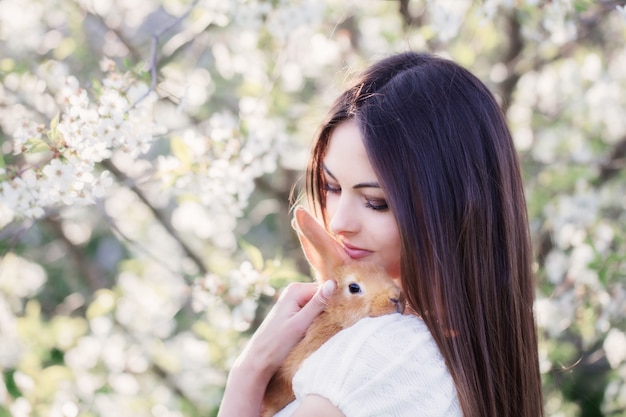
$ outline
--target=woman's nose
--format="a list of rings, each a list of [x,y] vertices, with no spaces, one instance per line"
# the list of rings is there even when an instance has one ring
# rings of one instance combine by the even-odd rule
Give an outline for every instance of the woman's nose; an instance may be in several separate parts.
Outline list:
[[[358,217],[354,206],[350,204],[348,199],[340,198],[335,207],[334,212],[330,212],[331,217],[329,225],[329,228],[331,232],[338,235],[345,234],[351,234],[356,233],[359,229]]]

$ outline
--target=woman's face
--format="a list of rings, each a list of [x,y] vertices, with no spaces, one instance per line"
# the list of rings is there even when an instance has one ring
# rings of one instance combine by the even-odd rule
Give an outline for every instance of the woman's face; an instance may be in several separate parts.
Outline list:
[[[347,254],[357,261],[373,262],[384,267],[390,275],[396,278],[400,277],[400,237],[395,217],[387,205],[386,195],[381,187],[368,158],[361,133],[355,121],[349,119],[337,126],[332,133],[323,163],[324,173],[324,188],[326,196],[326,217],[329,229],[342,244]]]

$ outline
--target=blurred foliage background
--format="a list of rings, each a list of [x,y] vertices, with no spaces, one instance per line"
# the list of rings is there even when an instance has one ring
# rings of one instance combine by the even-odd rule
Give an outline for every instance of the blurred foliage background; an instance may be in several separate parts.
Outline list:
[[[523,165],[536,255],[538,324],[547,416],[568,417],[626,416],[626,12],[624,0],[401,0],[397,1],[281,0],[1,0],[0,9],[0,416],[214,416],[230,365],[271,304],[277,290],[290,281],[311,279],[290,226],[289,195],[299,186],[309,146],[317,125],[347,79],[372,61],[400,50],[430,51],[451,58],[472,70],[494,91],[508,116]]]

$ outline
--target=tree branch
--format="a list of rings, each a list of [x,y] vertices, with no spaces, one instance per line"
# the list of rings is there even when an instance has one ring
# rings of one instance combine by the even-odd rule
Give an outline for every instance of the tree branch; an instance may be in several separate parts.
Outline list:
[[[626,136],[621,141],[617,143],[607,161],[600,165],[600,171],[597,177],[590,182],[593,187],[598,188],[602,186],[609,181],[618,175],[620,171],[626,167]],[[545,231],[537,238],[537,251],[535,255],[539,264],[543,265],[547,256],[554,246],[550,231]]]
[[[160,38],[169,31],[184,20],[191,12],[200,0],[194,0],[189,7],[186,12],[168,25],[152,35],[151,47],[150,64],[148,70],[150,74],[150,80],[151,78],[149,89],[145,94],[135,101],[135,102],[131,107],[131,109],[138,105],[142,101],[153,91],[155,90],[158,77],[157,73],[158,61],[158,47]]]
[[[615,10],[620,1],[608,1],[599,3],[590,11],[579,16],[576,24],[578,36],[574,39],[564,44],[552,55],[547,57],[533,54],[534,58],[529,61],[522,61],[521,57],[526,44],[521,32],[521,27],[515,9],[507,16],[507,30],[509,37],[509,45],[503,57],[503,61],[508,71],[508,76],[500,83],[503,111],[507,110],[518,82],[523,74],[530,71],[536,71],[548,65],[573,54],[581,46],[582,41],[590,39],[600,25],[599,21]]]
[[[87,260],[87,258],[81,249],[68,238],[62,227],[62,222],[57,218],[51,217],[47,217],[44,222],[64,244],[68,251],[70,257],[76,266],[81,275],[85,277],[92,293],[101,288],[106,286],[102,271],[96,266]]]
[[[102,161],[103,166],[113,174],[121,183],[125,183],[139,198],[149,209],[152,213],[154,217],[170,235],[180,246],[187,257],[191,259],[202,274],[206,274],[208,271],[202,260],[187,244],[178,234],[170,222],[163,213],[154,207],[142,191],[137,185],[130,183],[129,178],[109,160]]]
[[[593,183],[594,186],[599,186],[614,178],[620,171],[626,167],[626,136],[621,141],[616,144],[608,160],[600,165],[600,172],[597,178]]]
[[[409,0],[399,0],[399,12],[402,17],[405,28],[413,26],[418,27],[423,24],[423,15],[415,16],[412,15],[409,8]]]
[[[128,50],[133,60],[138,60],[141,56],[140,52],[124,34],[120,29],[113,28],[108,25],[103,17],[95,13],[90,12],[83,8],[82,8],[85,13],[90,16],[94,17],[102,27],[114,34],[117,38]]]
[[[513,93],[521,76],[520,72],[515,72],[514,68],[520,56],[524,49],[525,43],[521,31],[521,27],[516,10],[511,10],[506,18],[508,38],[509,40],[507,49],[503,55],[503,63],[506,67],[508,75],[500,84],[501,107],[505,115],[512,101]]]

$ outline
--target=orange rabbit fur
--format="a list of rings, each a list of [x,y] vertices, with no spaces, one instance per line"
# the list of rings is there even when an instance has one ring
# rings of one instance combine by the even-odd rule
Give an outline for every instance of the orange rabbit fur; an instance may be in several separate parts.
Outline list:
[[[295,211],[294,226],[298,232],[299,238],[308,261],[318,274],[317,280],[323,282],[333,278],[337,283],[337,290],[330,296],[326,309],[312,323],[303,339],[293,348],[280,368],[271,379],[266,390],[263,402],[262,417],[272,416],[295,398],[292,388],[292,379],[304,360],[330,338],[341,330],[352,325],[362,318],[404,312],[404,298],[399,288],[381,267],[367,262],[357,262],[351,259],[342,248],[306,210],[299,208]]]

